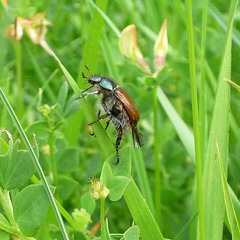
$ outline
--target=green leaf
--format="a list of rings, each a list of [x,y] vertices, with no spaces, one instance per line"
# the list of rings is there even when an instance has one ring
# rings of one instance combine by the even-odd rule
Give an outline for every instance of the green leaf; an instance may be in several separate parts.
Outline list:
[[[166,113],[170,119],[174,126],[176,130],[179,137],[187,151],[191,158],[195,160],[194,144],[194,140],[193,135],[191,131],[179,115],[169,100],[160,87],[157,90],[157,96],[160,102]]]
[[[81,109],[81,105],[80,105],[79,101],[77,101],[75,96],[73,96],[67,101],[66,106],[64,110],[64,115],[65,117],[69,117],[72,113],[73,114]]]
[[[70,173],[76,170],[78,166],[79,162],[79,153],[77,149],[73,147],[70,147],[65,149],[60,157],[60,158],[57,159],[57,169],[58,173]]]
[[[108,160],[104,163],[101,174],[100,182],[107,187],[110,191],[109,199],[112,201],[116,201],[120,199],[122,196],[128,184],[131,180],[131,178],[123,176],[119,176],[120,172],[119,169],[117,170],[115,165],[111,164],[113,157],[115,160],[115,153],[114,156],[110,156]],[[120,171],[122,168],[123,174],[130,175],[129,171],[128,170],[128,164],[130,161],[128,157],[126,163],[125,161],[126,159],[126,155],[121,159],[125,159],[125,160],[122,161],[126,164],[126,166],[122,165],[124,164],[123,162],[121,166],[119,162],[120,167]],[[129,148],[126,148],[122,150],[126,153],[129,151]],[[115,172],[115,176],[113,176],[113,171]],[[118,169],[118,164],[117,167]]]
[[[78,184],[79,183],[75,181],[71,178],[64,176],[62,176],[58,178],[58,191],[59,197],[63,200],[67,200],[72,194],[74,190]]]
[[[86,211],[85,209],[81,208],[80,210],[76,209],[74,211],[72,214],[73,217],[78,224],[81,230],[84,231],[87,229],[88,225],[88,224],[92,222],[90,216]]]
[[[140,235],[140,231],[138,227],[136,226],[132,226],[134,227],[130,227],[124,234],[122,239],[125,240],[139,240]]]
[[[145,199],[144,199],[136,185],[136,183],[132,180],[128,185],[124,193],[124,198],[127,204],[132,216],[135,223],[138,226],[140,230],[142,239],[146,240],[150,240],[155,239],[162,240],[164,239],[160,230],[149,208],[146,203]]]
[[[107,162],[109,161],[105,161],[103,165],[101,174],[100,181],[103,185],[107,185],[112,179],[113,177],[112,170],[109,163]]]
[[[132,157],[129,145],[128,147],[123,148],[119,150],[120,161],[118,165],[112,164],[116,162],[116,153],[113,154],[106,160],[109,164],[111,168],[113,176],[123,176],[130,177],[131,175],[131,159]]]
[[[68,92],[68,85],[67,81],[63,81],[65,82],[63,83],[58,94],[58,98],[57,102],[58,102],[62,109],[63,110],[65,106]]]
[[[25,150],[18,150],[18,146],[20,142],[18,139],[12,146],[12,140],[10,140],[9,150],[7,154],[2,156],[0,156],[0,182],[5,189],[9,190],[22,186],[25,182],[31,178],[35,171],[35,167],[32,161],[30,154]]]
[[[19,226],[22,233],[27,236],[34,236],[37,232],[45,220],[47,215],[50,204],[45,190],[43,185],[29,185],[20,192],[17,195],[13,203],[13,210],[15,219]]]
[[[223,165],[219,149],[217,143],[217,153],[220,169],[221,174],[222,186],[224,194],[224,199],[227,216],[231,228],[232,238],[233,240],[237,240],[240,239],[239,223],[238,222],[234,208],[230,195],[228,187],[227,179],[225,174]]]
[[[109,199],[112,201],[118,201],[122,196],[123,195],[126,188],[129,183],[132,179],[127,177],[121,176],[115,176],[117,177],[113,177],[109,183],[109,184],[106,185],[109,190],[110,190]]]
[[[33,136],[34,133],[37,137],[37,139],[47,139],[49,136],[49,127],[47,123],[45,122],[35,122],[26,129],[26,133],[30,136]]]
[[[96,207],[96,201],[92,198],[90,193],[86,193],[82,195],[81,200],[81,204],[82,208],[83,208],[91,215],[92,215]]]

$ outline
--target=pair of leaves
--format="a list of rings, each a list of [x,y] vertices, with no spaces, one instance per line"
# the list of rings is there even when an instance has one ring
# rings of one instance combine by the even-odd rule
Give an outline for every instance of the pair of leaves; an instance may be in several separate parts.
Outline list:
[[[10,139],[9,144],[9,149],[6,155],[1,155],[0,158],[0,183],[4,189],[10,190],[21,186],[28,180],[29,180],[34,173],[35,171],[35,167],[30,155],[27,151],[23,150],[18,150],[18,146],[20,142],[19,140],[15,141],[14,145],[12,139]]]
[[[104,185],[110,190],[109,199],[113,201],[118,201],[122,196],[128,184],[131,180],[131,154],[130,149],[131,148],[128,147],[124,148],[119,151],[120,157],[120,161],[118,165],[117,166],[113,164],[116,160],[116,155],[112,154],[105,162],[102,169],[101,177],[100,182]]]

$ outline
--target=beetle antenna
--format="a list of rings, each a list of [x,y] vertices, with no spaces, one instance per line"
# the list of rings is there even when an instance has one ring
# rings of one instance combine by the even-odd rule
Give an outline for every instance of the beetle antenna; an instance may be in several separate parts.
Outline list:
[[[93,75],[90,70],[88,66],[89,65],[85,65],[86,69],[88,70],[91,75]]]
[[[82,71],[82,77],[88,79],[84,73]]]

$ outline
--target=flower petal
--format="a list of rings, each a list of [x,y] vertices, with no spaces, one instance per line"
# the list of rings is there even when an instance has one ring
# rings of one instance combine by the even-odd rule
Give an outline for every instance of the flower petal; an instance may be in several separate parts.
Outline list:
[[[150,69],[141,52],[138,47],[137,40],[137,33],[135,25],[132,24],[123,29],[119,41],[119,47],[122,54],[133,63],[135,64],[148,74],[152,74]]]
[[[155,74],[158,74],[161,70],[163,67],[165,63],[165,60],[168,48],[167,28],[167,20],[165,19],[157,38],[154,47],[154,64],[156,72]]]

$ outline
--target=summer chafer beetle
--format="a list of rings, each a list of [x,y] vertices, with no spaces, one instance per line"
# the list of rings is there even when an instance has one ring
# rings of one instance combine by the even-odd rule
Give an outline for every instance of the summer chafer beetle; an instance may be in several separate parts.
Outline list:
[[[123,135],[130,129],[132,130],[132,134],[135,148],[141,147],[142,146],[140,134],[137,129],[137,124],[140,119],[140,116],[136,107],[130,98],[113,80],[96,75],[92,75],[88,78],[83,72],[82,74],[83,78],[86,78],[90,86],[81,92],[84,94],[77,98],[81,98],[89,95],[102,94],[101,104],[106,114],[100,115],[102,110],[99,110],[97,120],[88,124],[91,125],[97,122],[101,119],[108,118],[106,125],[105,130],[107,129],[111,121],[112,121],[117,131],[116,148],[116,152],[117,162],[113,164],[119,164],[119,154],[118,149]],[[87,91],[92,88],[95,90],[85,93]],[[85,66],[89,72],[89,67]]]

